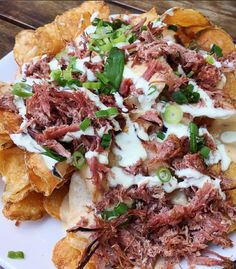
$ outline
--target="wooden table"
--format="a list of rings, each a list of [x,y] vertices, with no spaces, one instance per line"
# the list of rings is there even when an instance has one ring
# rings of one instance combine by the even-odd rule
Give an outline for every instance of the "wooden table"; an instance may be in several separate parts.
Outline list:
[[[11,51],[14,45],[14,36],[20,31],[24,29],[33,29],[53,20],[55,16],[71,8],[79,5],[81,1],[15,1],[0,1],[0,58],[10,51]],[[175,1],[153,0],[130,0],[126,1],[118,0],[107,1],[110,7],[112,13],[139,13],[147,10],[154,6],[157,8],[159,13],[161,13],[167,9],[174,6],[188,7],[197,9],[201,11],[211,19],[215,23],[222,27],[236,39],[236,33],[235,29],[236,21],[236,1],[216,1],[212,0],[208,1],[195,0],[189,1]]]

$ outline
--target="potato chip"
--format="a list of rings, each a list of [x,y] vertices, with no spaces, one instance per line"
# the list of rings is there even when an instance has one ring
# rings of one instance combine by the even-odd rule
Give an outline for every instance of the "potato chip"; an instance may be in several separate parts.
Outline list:
[[[163,13],[162,17],[164,22],[169,25],[175,24],[183,27],[202,26],[210,26],[211,24],[209,20],[201,13],[196,10],[190,9],[179,8],[175,8],[170,10],[169,10],[164,13]]]
[[[155,8],[153,8],[147,12],[143,13],[139,15],[131,16],[131,21],[133,25],[138,24],[141,20],[145,18],[146,20],[144,24],[147,25],[148,23],[149,22],[154,20],[158,18],[158,15]]]
[[[84,249],[87,245],[89,241],[84,238],[80,237],[73,233],[68,233],[67,236],[60,240],[55,246],[53,252],[52,259],[55,265],[58,269],[77,269],[80,260]],[[93,257],[92,257],[88,263],[84,268],[87,269],[92,269],[96,268],[96,263]]]
[[[35,32],[35,36],[38,42],[38,44],[40,48],[41,55],[44,54],[51,55],[53,56],[63,49],[65,45],[64,41],[62,39],[59,31],[56,24],[55,23],[51,23],[38,28]]]
[[[0,151],[4,149],[5,149],[9,148],[13,146],[13,143],[8,133],[0,133]]]
[[[236,76],[234,72],[228,72],[230,73],[225,73],[226,79],[226,83],[224,87],[224,91],[231,99],[235,101],[234,104],[236,109]]]
[[[212,28],[208,28],[199,32],[198,33],[196,39],[199,44],[203,50],[210,51],[212,44],[215,44],[221,48],[222,50],[223,55],[225,56],[231,52],[234,51],[235,47],[235,45],[230,35],[223,30],[219,28],[215,27],[210,27]]]
[[[40,49],[39,44],[35,35],[35,31],[33,30],[24,30],[22,31],[16,35],[15,41],[15,45],[13,51],[15,60],[20,66],[24,63],[28,62],[34,58],[36,56],[40,55],[41,53]]]
[[[22,200],[17,202],[11,203],[13,202],[8,202],[4,205],[3,212],[4,216],[9,219],[14,220],[24,221],[29,220],[36,220],[42,218],[45,214],[46,213],[43,206],[43,195],[35,192],[31,192]]]
[[[2,198],[4,202],[13,202],[11,203],[17,202],[23,199],[32,189],[30,182],[28,173],[25,161],[25,152],[19,148],[13,147],[14,148],[5,149],[0,152],[0,173],[4,178],[5,184],[5,188],[3,193]]]
[[[81,7],[78,7],[81,11],[85,12],[89,12],[91,15],[96,12],[97,13],[99,18],[104,19],[106,19],[105,20],[109,18],[110,12],[109,6],[103,1],[85,1],[79,6]]]
[[[66,183],[66,184],[59,188],[60,189],[55,189],[50,196],[46,197],[44,197],[43,204],[46,211],[49,215],[59,220],[60,220],[60,211],[61,205],[65,197],[69,190],[69,184]]]
[[[32,154],[27,154],[26,159],[26,163],[29,170],[29,173],[30,181],[33,187],[36,191],[41,192],[46,196],[48,196],[52,193],[54,189],[64,184],[66,180],[62,178],[57,177],[53,175],[51,170],[47,167],[42,155],[35,153],[30,153]]]

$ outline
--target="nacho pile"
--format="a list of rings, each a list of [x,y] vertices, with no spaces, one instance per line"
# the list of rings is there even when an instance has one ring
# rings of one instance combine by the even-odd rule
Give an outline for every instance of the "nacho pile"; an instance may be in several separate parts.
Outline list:
[[[108,266],[115,268],[171,268],[185,258],[190,266],[198,265],[219,266],[233,269],[233,261],[216,253],[207,254],[209,243],[224,247],[234,247],[229,235],[236,227],[236,57],[235,46],[231,36],[195,9],[173,8],[159,16],[155,8],[141,15],[121,14],[111,16],[108,6],[102,1],[86,1],[80,6],[57,16],[53,22],[34,30],[25,30],[17,35],[14,50],[14,57],[19,66],[19,73],[14,85],[0,83],[0,172],[5,183],[2,199],[4,205],[3,213],[8,219],[20,221],[37,220],[48,214],[62,222],[67,232],[66,236],[57,243],[53,251],[52,260],[58,269],[104,268]]]

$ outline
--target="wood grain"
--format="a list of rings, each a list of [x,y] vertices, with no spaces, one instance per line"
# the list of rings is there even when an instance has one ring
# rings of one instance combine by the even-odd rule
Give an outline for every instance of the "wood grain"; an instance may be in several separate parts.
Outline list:
[[[138,0],[128,0],[124,1],[116,0],[112,0],[108,2],[116,3],[121,6],[129,6],[129,8],[136,8],[140,11],[146,11],[152,8],[153,6],[157,8],[159,14],[163,13],[166,10],[172,7],[178,6],[180,7],[191,8],[196,9],[200,11],[205,15],[215,24],[221,27],[227,31],[236,40],[236,33],[235,29],[236,21],[236,1],[204,1],[199,0],[185,1],[172,1],[154,0],[150,1],[142,0],[144,1]]]
[[[1,58],[6,54],[11,51],[14,45],[15,36],[18,32],[22,30],[22,28],[10,23],[0,19],[0,58]]]
[[[6,18],[15,19],[24,23],[26,25],[26,29],[28,24],[34,27],[38,27],[49,22],[53,21],[55,17],[59,14],[61,14],[67,10],[80,5],[84,1],[78,0],[80,1],[30,1],[30,5],[28,1],[0,1],[0,16]],[[131,13],[136,11],[132,8],[120,7],[119,5],[108,3],[112,14],[117,13],[124,13],[128,12]]]

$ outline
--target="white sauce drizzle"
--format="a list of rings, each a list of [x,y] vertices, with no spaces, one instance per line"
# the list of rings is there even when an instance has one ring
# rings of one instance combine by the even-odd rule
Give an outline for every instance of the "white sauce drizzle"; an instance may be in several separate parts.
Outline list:
[[[181,182],[177,183],[175,189],[183,188],[187,188],[191,186],[195,186],[195,187],[199,188],[203,187],[204,184],[208,182],[214,186],[219,192],[222,198],[224,199],[226,198],[225,193],[221,190],[220,183],[220,179],[213,179],[208,176],[203,174],[196,170],[189,168],[185,168],[187,169],[176,170],[175,172],[176,176],[177,176],[185,179]]]
[[[118,162],[120,166],[125,167],[133,165],[138,161],[141,159],[141,160],[145,160],[147,158],[147,154],[141,142],[136,133],[134,124],[127,118],[127,124],[128,130],[129,131],[118,134],[115,138],[116,145],[113,149],[114,154],[120,156],[120,160]]]
[[[85,158],[88,159],[92,158],[93,157],[97,157],[98,161],[103,164],[107,164],[109,163],[108,158],[108,153],[109,152],[105,151],[101,153],[99,153],[95,151],[89,151],[85,153]]]
[[[231,116],[235,114],[236,112],[235,110],[226,109],[220,108],[215,108],[214,106],[214,102],[208,94],[202,89],[193,81],[188,82],[194,86],[194,91],[199,92],[201,98],[204,102],[204,104],[199,103],[195,105],[191,104],[185,105],[181,105],[181,108],[183,112],[191,114],[193,117],[206,116],[210,118],[226,118]]]

